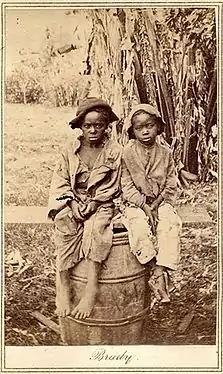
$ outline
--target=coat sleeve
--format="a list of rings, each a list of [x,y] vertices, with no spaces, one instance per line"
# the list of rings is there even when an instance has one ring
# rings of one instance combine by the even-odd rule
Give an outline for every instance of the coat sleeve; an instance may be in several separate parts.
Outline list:
[[[50,219],[52,211],[56,211],[58,212],[64,208],[69,200],[74,199],[74,194],[72,190],[71,184],[71,180],[69,172],[69,164],[67,154],[65,151],[64,153],[60,154],[59,158],[56,165],[53,175],[50,188],[48,208],[48,216]]]
[[[168,162],[166,179],[165,183],[164,188],[161,193],[162,196],[165,202],[170,204],[172,205],[176,204],[175,203],[177,192],[177,180],[176,171],[173,158],[171,152],[169,152],[169,157]]]
[[[122,163],[121,183],[122,191],[122,193],[124,201],[127,202],[134,204],[139,207],[142,208],[146,201],[146,199],[145,195],[140,192],[136,187],[128,170],[125,162],[123,158]]]

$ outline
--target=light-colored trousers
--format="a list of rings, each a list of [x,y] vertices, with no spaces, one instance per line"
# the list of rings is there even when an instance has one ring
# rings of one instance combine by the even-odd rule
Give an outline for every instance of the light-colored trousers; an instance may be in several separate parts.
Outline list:
[[[123,215],[123,223],[128,231],[130,247],[131,251],[138,259],[143,264],[149,262],[152,258],[156,257],[156,264],[164,266],[172,270],[176,270],[179,262],[180,254],[180,236],[182,225],[180,218],[173,207],[167,203],[162,203],[158,209],[158,222],[156,230],[156,236],[152,236],[151,228],[147,217],[142,209],[134,206],[126,206]]]

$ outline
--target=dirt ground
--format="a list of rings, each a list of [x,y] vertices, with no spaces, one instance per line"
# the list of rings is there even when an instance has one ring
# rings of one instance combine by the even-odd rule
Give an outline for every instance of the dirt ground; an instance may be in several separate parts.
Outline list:
[[[171,303],[167,305],[155,304],[148,316],[146,327],[146,344],[215,344],[216,334],[217,280],[218,263],[217,258],[217,184],[213,183],[208,185],[193,185],[190,190],[181,192],[179,204],[187,203],[205,206],[212,220],[207,226],[184,226],[181,238],[181,257],[180,266],[174,276],[175,289],[171,296]],[[54,248],[52,240],[53,226],[41,224],[5,224],[5,345],[62,345],[59,335],[37,321],[31,314],[36,309],[57,323],[57,318],[54,312],[55,306],[55,267]],[[6,109],[5,144],[5,205],[46,205],[47,201],[49,185],[56,158],[56,153],[70,134],[67,123],[73,116],[73,108],[50,109],[38,106],[8,105]],[[185,330],[186,322],[185,317],[190,322]]]
[[[10,205],[28,205],[43,206],[47,205],[50,182],[57,155],[60,150],[73,134],[72,130],[69,127],[68,123],[74,116],[74,109],[70,107],[52,108],[37,105],[7,104],[5,107],[5,128],[4,141],[5,145],[4,154],[5,158],[4,162],[5,166],[5,204]]]

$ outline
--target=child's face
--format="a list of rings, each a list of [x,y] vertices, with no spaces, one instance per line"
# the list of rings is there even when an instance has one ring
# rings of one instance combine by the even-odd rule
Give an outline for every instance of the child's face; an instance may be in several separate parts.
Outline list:
[[[108,125],[104,118],[102,114],[95,111],[93,111],[86,114],[83,122],[81,128],[83,132],[83,135],[88,144],[99,144],[101,143],[103,139],[105,134],[105,130],[106,130]]]
[[[146,113],[139,113],[133,120],[133,131],[136,138],[140,142],[145,145],[153,145],[155,141],[157,135],[158,129],[157,124],[155,119],[148,114]]]

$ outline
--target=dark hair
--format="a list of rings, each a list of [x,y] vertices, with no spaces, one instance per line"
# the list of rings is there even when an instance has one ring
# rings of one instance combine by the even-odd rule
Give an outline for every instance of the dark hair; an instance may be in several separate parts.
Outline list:
[[[111,114],[109,110],[106,110],[106,108],[98,107],[95,108],[93,108],[88,111],[82,115],[80,116],[79,121],[79,123],[80,127],[83,123],[86,115],[91,112],[96,112],[101,114],[103,118],[103,119],[106,123],[108,126],[111,120]]]
[[[161,118],[160,118],[155,115],[151,114],[146,111],[142,109],[139,109],[139,110],[135,112],[131,118],[131,127],[128,129],[129,139],[135,139],[135,137],[133,129],[134,120],[141,114],[146,114],[150,116],[155,122],[157,126],[158,131],[156,132],[159,134],[161,134],[163,131],[163,127]]]

